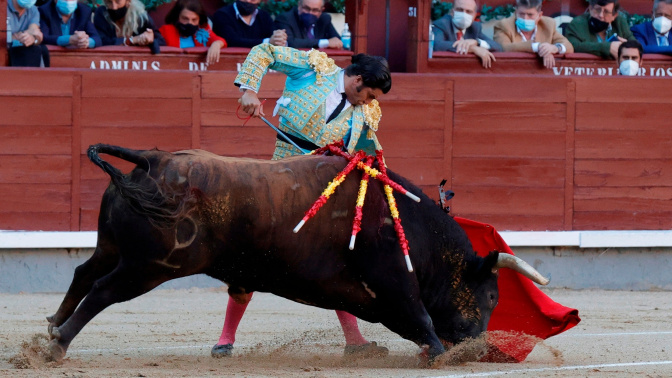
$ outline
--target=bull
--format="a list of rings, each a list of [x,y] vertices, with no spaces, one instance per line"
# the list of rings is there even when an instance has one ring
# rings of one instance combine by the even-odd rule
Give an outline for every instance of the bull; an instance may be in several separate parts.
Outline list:
[[[431,358],[445,352],[444,348],[485,332],[491,314],[498,301],[498,268],[513,268],[541,285],[548,281],[519,258],[494,251],[485,257],[477,256],[462,228],[428,197],[404,178],[390,171],[389,177],[422,198],[419,204],[404,196],[395,196],[415,271],[409,272],[396,235],[381,184],[374,179],[370,184],[363,210],[362,227],[353,251],[348,248],[360,175],[350,175],[317,214],[296,235],[291,231],[324,188],[346,165],[345,158],[334,156],[299,156],[276,161],[223,157],[199,149],[171,153],[157,150],[143,151],[98,144],[88,148],[88,157],[112,178],[103,196],[99,215],[97,247],[91,258],[75,269],[73,280],[57,312],[49,318],[50,352],[53,359],[62,360],[72,340],[92,318],[112,304],[133,299],[172,279],[202,273],[225,282],[232,296],[257,291],[268,292],[298,302],[323,308],[344,310],[368,322],[379,322],[402,337],[424,347]],[[129,174],[124,173],[100,157],[101,152],[137,164]]]

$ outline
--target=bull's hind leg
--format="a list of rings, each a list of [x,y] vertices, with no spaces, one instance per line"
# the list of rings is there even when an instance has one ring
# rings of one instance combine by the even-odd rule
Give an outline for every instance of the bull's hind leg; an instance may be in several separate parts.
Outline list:
[[[64,357],[71,342],[87,323],[99,313],[112,304],[127,301],[137,297],[151,290],[162,283],[173,278],[157,273],[157,269],[150,269],[145,266],[135,266],[131,268],[124,266],[123,261],[113,272],[95,282],[92,289],[71,316],[61,326],[52,328],[53,339],[50,344],[51,357],[57,362]]]
[[[119,260],[119,255],[115,247],[103,244],[100,239],[95,251],[91,258],[76,268],[72,282],[60,306],[55,314],[47,317],[49,323],[48,330],[49,334],[53,339],[52,328],[62,325],[73,313],[82,300],[91,289],[95,281],[110,273],[118,264]]]

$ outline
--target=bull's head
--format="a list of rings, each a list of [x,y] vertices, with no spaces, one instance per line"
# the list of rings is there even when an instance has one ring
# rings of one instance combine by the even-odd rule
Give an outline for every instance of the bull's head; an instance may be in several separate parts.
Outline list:
[[[546,285],[549,281],[528,264],[518,257],[506,253],[491,252],[487,257],[474,260],[468,263],[463,261],[452,262],[454,269],[447,283],[450,287],[446,290],[451,294],[447,298],[439,299],[431,314],[437,335],[447,347],[456,344],[469,338],[476,338],[486,330],[492,313],[498,302],[499,296],[497,282],[500,267],[512,269],[539,284]]]

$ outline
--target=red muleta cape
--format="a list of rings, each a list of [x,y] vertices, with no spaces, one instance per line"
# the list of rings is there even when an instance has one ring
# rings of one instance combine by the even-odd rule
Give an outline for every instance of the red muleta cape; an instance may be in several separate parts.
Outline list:
[[[547,296],[529,279],[509,269],[502,269],[498,280],[499,294],[499,302],[492,315],[488,325],[488,332],[499,331],[492,333],[493,337],[488,337],[488,353],[480,361],[491,362],[519,362],[523,361],[539,341],[561,333],[571,328],[580,322],[577,309],[568,308],[557,303]],[[513,255],[512,251],[495,229],[490,225],[462,218],[454,218],[467,234],[474,250],[480,256],[485,256],[491,251],[495,250]]]

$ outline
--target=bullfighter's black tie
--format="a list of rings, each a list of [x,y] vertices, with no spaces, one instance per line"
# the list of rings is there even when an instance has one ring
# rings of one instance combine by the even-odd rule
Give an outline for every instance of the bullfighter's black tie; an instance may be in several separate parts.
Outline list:
[[[345,105],[347,98],[345,93],[341,93],[342,97],[341,101],[328,118],[327,122],[325,123],[328,123],[336,117],[343,109]]]

